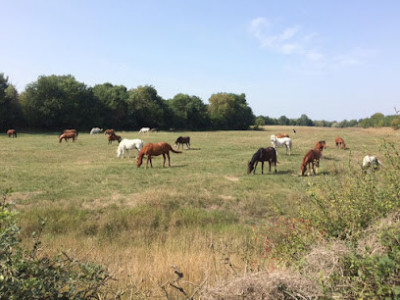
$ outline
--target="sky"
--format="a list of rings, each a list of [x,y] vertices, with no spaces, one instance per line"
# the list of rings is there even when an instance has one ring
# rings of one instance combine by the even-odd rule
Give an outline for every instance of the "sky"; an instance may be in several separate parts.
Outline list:
[[[313,0],[306,1],[296,0],[279,1],[275,0],[150,0],[143,1],[62,0],[0,0],[1,11],[0,42],[0,70],[19,91],[23,92],[27,84],[35,82],[41,76],[70,74],[88,86],[109,82],[115,85],[123,85],[130,89],[142,85],[153,85],[162,98],[170,99],[179,93],[198,96],[206,103],[212,94],[223,92],[239,94],[245,93],[247,101],[254,114],[278,118],[283,115],[295,119],[304,114],[314,120],[336,121],[366,118],[378,112],[388,115],[395,114],[394,107],[400,108],[400,1],[342,0],[329,1]]]

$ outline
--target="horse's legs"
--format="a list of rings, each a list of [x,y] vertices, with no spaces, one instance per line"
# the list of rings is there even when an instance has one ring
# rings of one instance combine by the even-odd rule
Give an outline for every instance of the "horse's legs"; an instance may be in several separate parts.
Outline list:
[[[153,167],[152,164],[152,160],[151,155],[149,155],[149,159],[151,167],[152,168]]]
[[[262,168],[262,175],[263,175],[264,161],[261,162],[262,166],[261,165]]]
[[[254,173],[255,175],[256,168],[258,164],[258,161],[256,161],[254,165],[253,175]]]
[[[164,153],[162,154],[163,156],[163,169],[165,166],[166,157]]]
[[[269,165],[269,172],[271,172],[271,161],[268,161]]]
[[[170,167],[171,166],[170,163],[170,157],[169,152],[165,153],[167,154],[168,160],[168,166]],[[182,147],[183,149],[183,146]]]

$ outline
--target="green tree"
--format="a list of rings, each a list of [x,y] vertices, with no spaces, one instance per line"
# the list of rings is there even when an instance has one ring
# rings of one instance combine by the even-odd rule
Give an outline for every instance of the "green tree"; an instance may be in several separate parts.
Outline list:
[[[209,100],[209,113],[213,128],[216,129],[248,129],[250,125],[254,124],[254,116],[251,109],[247,103],[245,94],[240,95],[229,93],[218,93],[211,96]]]
[[[18,93],[16,89],[13,85],[8,82],[8,77],[4,76],[4,74],[0,72],[0,127],[1,131],[7,130],[12,127],[16,127],[17,123],[21,123],[21,112]]]
[[[398,130],[400,127],[400,118],[395,118],[397,119],[393,119],[391,125],[391,126],[394,130]]]
[[[154,87],[150,85],[144,86],[139,86],[135,89],[129,89],[128,108],[129,117],[134,119],[138,127],[152,127],[165,128],[166,124],[165,117],[166,104],[164,100],[158,95],[157,91]]]
[[[296,125],[303,126],[314,126],[314,124],[313,122],[310,118],[309,119],[307,115],[303,114],[302,114],[300,118],[296,120]]]
[[[203,103],[199,97],[186,95],[187,94],[177,94],[175,97],[167,102],[174,116],[171,126],[175,128],[195,130],[196,129],[206,129],[210,123],[208,115],[207,105]]]
[[[109,128],[124,128],[131,129],[136,128],[136,124],[134,119],[128,113],[128,102],[129,94],[127,89],[124,85],[115,86],[110,83],[105,83],[93,86],[93,92],[94,96],[98,101],[100,105],[98,106],[99,111],[102,116],[102,126]],[[101,126],[100,123],[96,125]]]
[[[61,76],[52,75],[50,76],[40,76],[37,81],[28,85],[24,93],[21,94],[21,103],[24,114],[29,125],[33,127],[44,129],[53,130],[71,127],[80,129],[89,128],[94,124],[98,124],[100,116],[98,110],[99,104],[93,96],[92,90],[86,87],[86,85],[75,80],[73,76],[69,75]]]
[[[290,124],[290,120],[285,116],[283,114],[280,118],[279,116],[278,123],[280,125],[288,125]]]

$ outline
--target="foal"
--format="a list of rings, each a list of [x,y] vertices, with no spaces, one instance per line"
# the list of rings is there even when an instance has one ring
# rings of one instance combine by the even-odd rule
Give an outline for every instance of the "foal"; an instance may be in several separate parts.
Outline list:
[[[338,137],[335,139],[335,143],[339,150],[340,149],[342,148],[344,151],[346,147],[344,140],[340,137]]]
[[[268,147],[266,148],[260,148],[253,156],[251,160],[248,164],[247,174],[250,174],[253,170],[253,174],[255,174],[255,172],[258,162],[260,161],[262,165],[262,173],[263,175],[264,161],[268,161],[269,165],[269,172],[271,172],[271,165],[273,162],[275,169],[275,173],[277,173],[277,169],[276,165],[277,163],[277,159],[276,150],[272,147]]]

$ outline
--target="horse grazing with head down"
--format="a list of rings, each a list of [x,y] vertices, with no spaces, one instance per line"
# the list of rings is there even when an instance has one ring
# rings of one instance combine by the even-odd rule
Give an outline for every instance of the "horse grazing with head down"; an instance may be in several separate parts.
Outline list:
[[[170,144],[169,144],[165,142],[161,142],[157,143],[149,143],[144,146],[140,152],[138,157],[137,160],[137,167],[141,167],[143,160],[143,156],[146,155],[147,159],[145,169],[147,169],[148,163],[150,160],[150,164],[152,168],[152,159],[151,161],[152,156],[164,155],[163,156],[163,167],[165,167],[166,156],[167,154],[168,160],[168,166],[170,166],[170,158],[169,151],[171,151],[175,153],[183,153],[180,151],[175,151]]]
[[[59,143],[63,142],[62,141],[63,138],[67,143],[68,139],[72,138],[73,142],[74,142],[77,137],[77,135],[76,131],[69,130],[69,131],[67,130],[63,132],[59,137]]]
[[[118,141],[118,143],[120,143],[122,139],[121,136],[119,136],[114,133],[115,134],[112,134],[108,135],[108,144],[112,144],[113,141]]]
[[[175,142],[175,146],[177,146],[179,150],[180,144],[182,147],[183,150],[183,145],[186,144],[188,150],[189,148],[190,150],[190,138],[189,136],[183,137],[181,136],[177,138]]]
[[[278,137],[274,135],[271,135],[271,141],[272,145],[275,149],[277,147],[281,147],[285,146],[286,148],[286,154],[289,154],[290,156],[290,151],[292,146],[292,142],[291,138],[287,137],[280,138],[276,138]]]
[[[340,149],[342,148],[344,151],[346,147],[344,140],[340,137],[336,137],[335,142],[335,143],[339,150]]]
[[[128,159],[129,157],[129,150],[137,149],[138,153],[140,152],[143,147],[144,143],[141,139],[123,139],[119,144],[117,151],[117,157],[121,157],[121,155],[123,159],[125,155],[125,150],[128,154]]]
[[[319,161],[322,155],[322,150],[320,150],[315,148],[310,150],[309,150],[304,157],[301,166],[301,175],[303,176],[305,173],[307,169],[307,164],[310,170],[311,169],[312,169],[315,176],[318,172],[319,165]],[[316,171],[315,169],[314,167],[316,167]]]
[[[275,169],[275,173],[277,173],[277,168],[276,163],[277,165],[277,159],[276,150],[272,147],[269,147],[265,148],[260,148],[253,156],[250,162],[248,162],[247,174],[250,174],[253,170],[253,174],[255,174],[256,168],[259,161],[262,165],[262,170],[261,172],[263,175],[264,161],[268,161],[269,165],[269,172],[271,172],[271,165],[273,162]]]
[[[9,129],[7,132],[8,137],[10,138],[11,136],[15,138],[17,138],[17,133],[15,129]]]
[[[364,174],[368,169],[372,169],[372,171],[378,170],[381,165],[382,167],[382,163],[378,160],[376,156],[373,156],[367,155],[363,158],[362,167]]]

